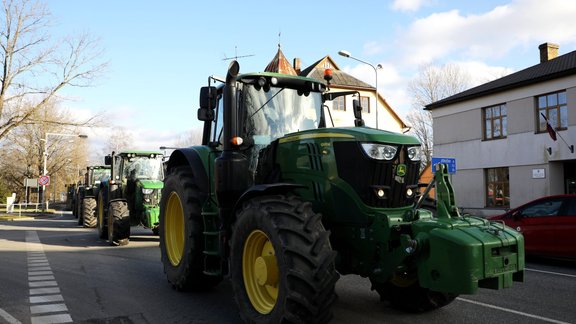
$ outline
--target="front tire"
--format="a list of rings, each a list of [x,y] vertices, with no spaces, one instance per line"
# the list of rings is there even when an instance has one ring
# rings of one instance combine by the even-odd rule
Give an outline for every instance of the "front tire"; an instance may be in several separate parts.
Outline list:
[[[235,297],[242,319],[248,323],[326,323],[332,318],[331,307],[336,299],[334,288],[339,276],[335,270],[334,261],[336,253],[332,251],[329,241],[329,233],[323,227],[320,214],[314,213],[310,204],[306,203],[295,197],[289,198],[282,196],[267,196],[255,198],[246,202],[238,214],[231,241],[231,279]]]
[[[97,226],[96,211],[97,204],[95,198],[89,197],[91,198],[87,198],[83,199],[82,206],[82,221],[83,227],[89,228],[93,228]]]
[[[391,280],[385,283],[372,282],[372,290],[376,290],[382,300],[387,300],[393,308],[403,311],[413,313],[421,313],[431,311],[445,306],[451,303],[458,295],[433,291],[429,289],[420,286],[415,272],[410,272],[400,273],[395,274]]]
[[[122,245],[126,245],[129,243],[130,231],[130,218],[129,213],[128,206],[126,201],[119,200],[115,200],[110,202],[109,206],[108,219],[108,240],[111,245],[117,246]]]
[[[222,281],[222,276],[212,276],[204,274],[204,239],[203,235],[204,227],[201,212],[201,206],[207,194],[201,191],[196,183],[196,179],[188,166],[182,166],[174,169],[164,180],[160,205],[159,224],[159,237],[162,263],[168,280],[176,290],[183,290],[201,291],[206,290],[216,285]]]
[[[83,223],[84,204],[84,199],[81,199],[78,204],[77,221],[77,225],[82,225]]]
[[[107,199],[105,199],[104,194],[104,190],[101,190],[98,196],[97,211],[97,224],[98,234],[100,239],[107,239],[108,237],[107,217],[104,208],[105,204],[107,204]]]

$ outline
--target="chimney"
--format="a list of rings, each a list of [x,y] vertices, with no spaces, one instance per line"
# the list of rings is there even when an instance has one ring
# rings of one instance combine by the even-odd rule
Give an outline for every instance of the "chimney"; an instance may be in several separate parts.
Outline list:
[[[301,59],[299,58],[294,58],[293,62],[293,66],[297,74],[300,74],[301,70]]]
[[[542,43],[544,44],[539,45],[540,55],[540,63],[543,63],[547,61],[551,60],[557,57],[558,53],[559,45],[551,43]]]

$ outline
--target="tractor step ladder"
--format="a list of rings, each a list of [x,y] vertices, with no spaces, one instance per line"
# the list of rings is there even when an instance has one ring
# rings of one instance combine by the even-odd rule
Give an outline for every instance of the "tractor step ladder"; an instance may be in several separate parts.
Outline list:
[[[205,260],[204,265],[205,265],[204,274],[214,276],[220,276],[222,273],[221,262],[220,239],[220,231],[218,227],[218,212],[212,211],[202,211],[202,217],[204,221],[204,246],[205,248],[203,252]]]

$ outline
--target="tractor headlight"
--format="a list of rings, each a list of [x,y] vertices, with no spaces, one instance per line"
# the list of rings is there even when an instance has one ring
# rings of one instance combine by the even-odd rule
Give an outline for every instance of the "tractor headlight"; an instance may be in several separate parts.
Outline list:
[[[408,154],[408,158],[412,161],[419,161],[421,156],[421,151],[420,147],[414,146],[413,147],[409,147],[407,150]]]
[[[362,147],[364,151],[370,158],[380,160],[388,160],[386,161],[392,160],[395,156],[398,148],[390,145],[381,144],[367,143],[362,143]]]
[[[143,194],[148,195],[153,193],[154,189],[143,188],[142,191]]]

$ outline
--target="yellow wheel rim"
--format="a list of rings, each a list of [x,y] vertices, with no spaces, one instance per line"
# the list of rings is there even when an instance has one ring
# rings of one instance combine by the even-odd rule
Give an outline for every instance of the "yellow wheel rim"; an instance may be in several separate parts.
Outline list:
[[[259,230],[254,230],[248,237],[244,246],[243,253],[243,276],[247,294],[254,308],[261,314],[267,314],[272,311],[276,303],[278,296],[279,274],[275,252],[271,242],[265,233]]]
[[[164,238],[168,259],[173,266],[178,266],[180,263],[183,255],[185,239],[184,217],[184,213],[180,198],[176,192],[171,192],[167,201],[164,216]]]

